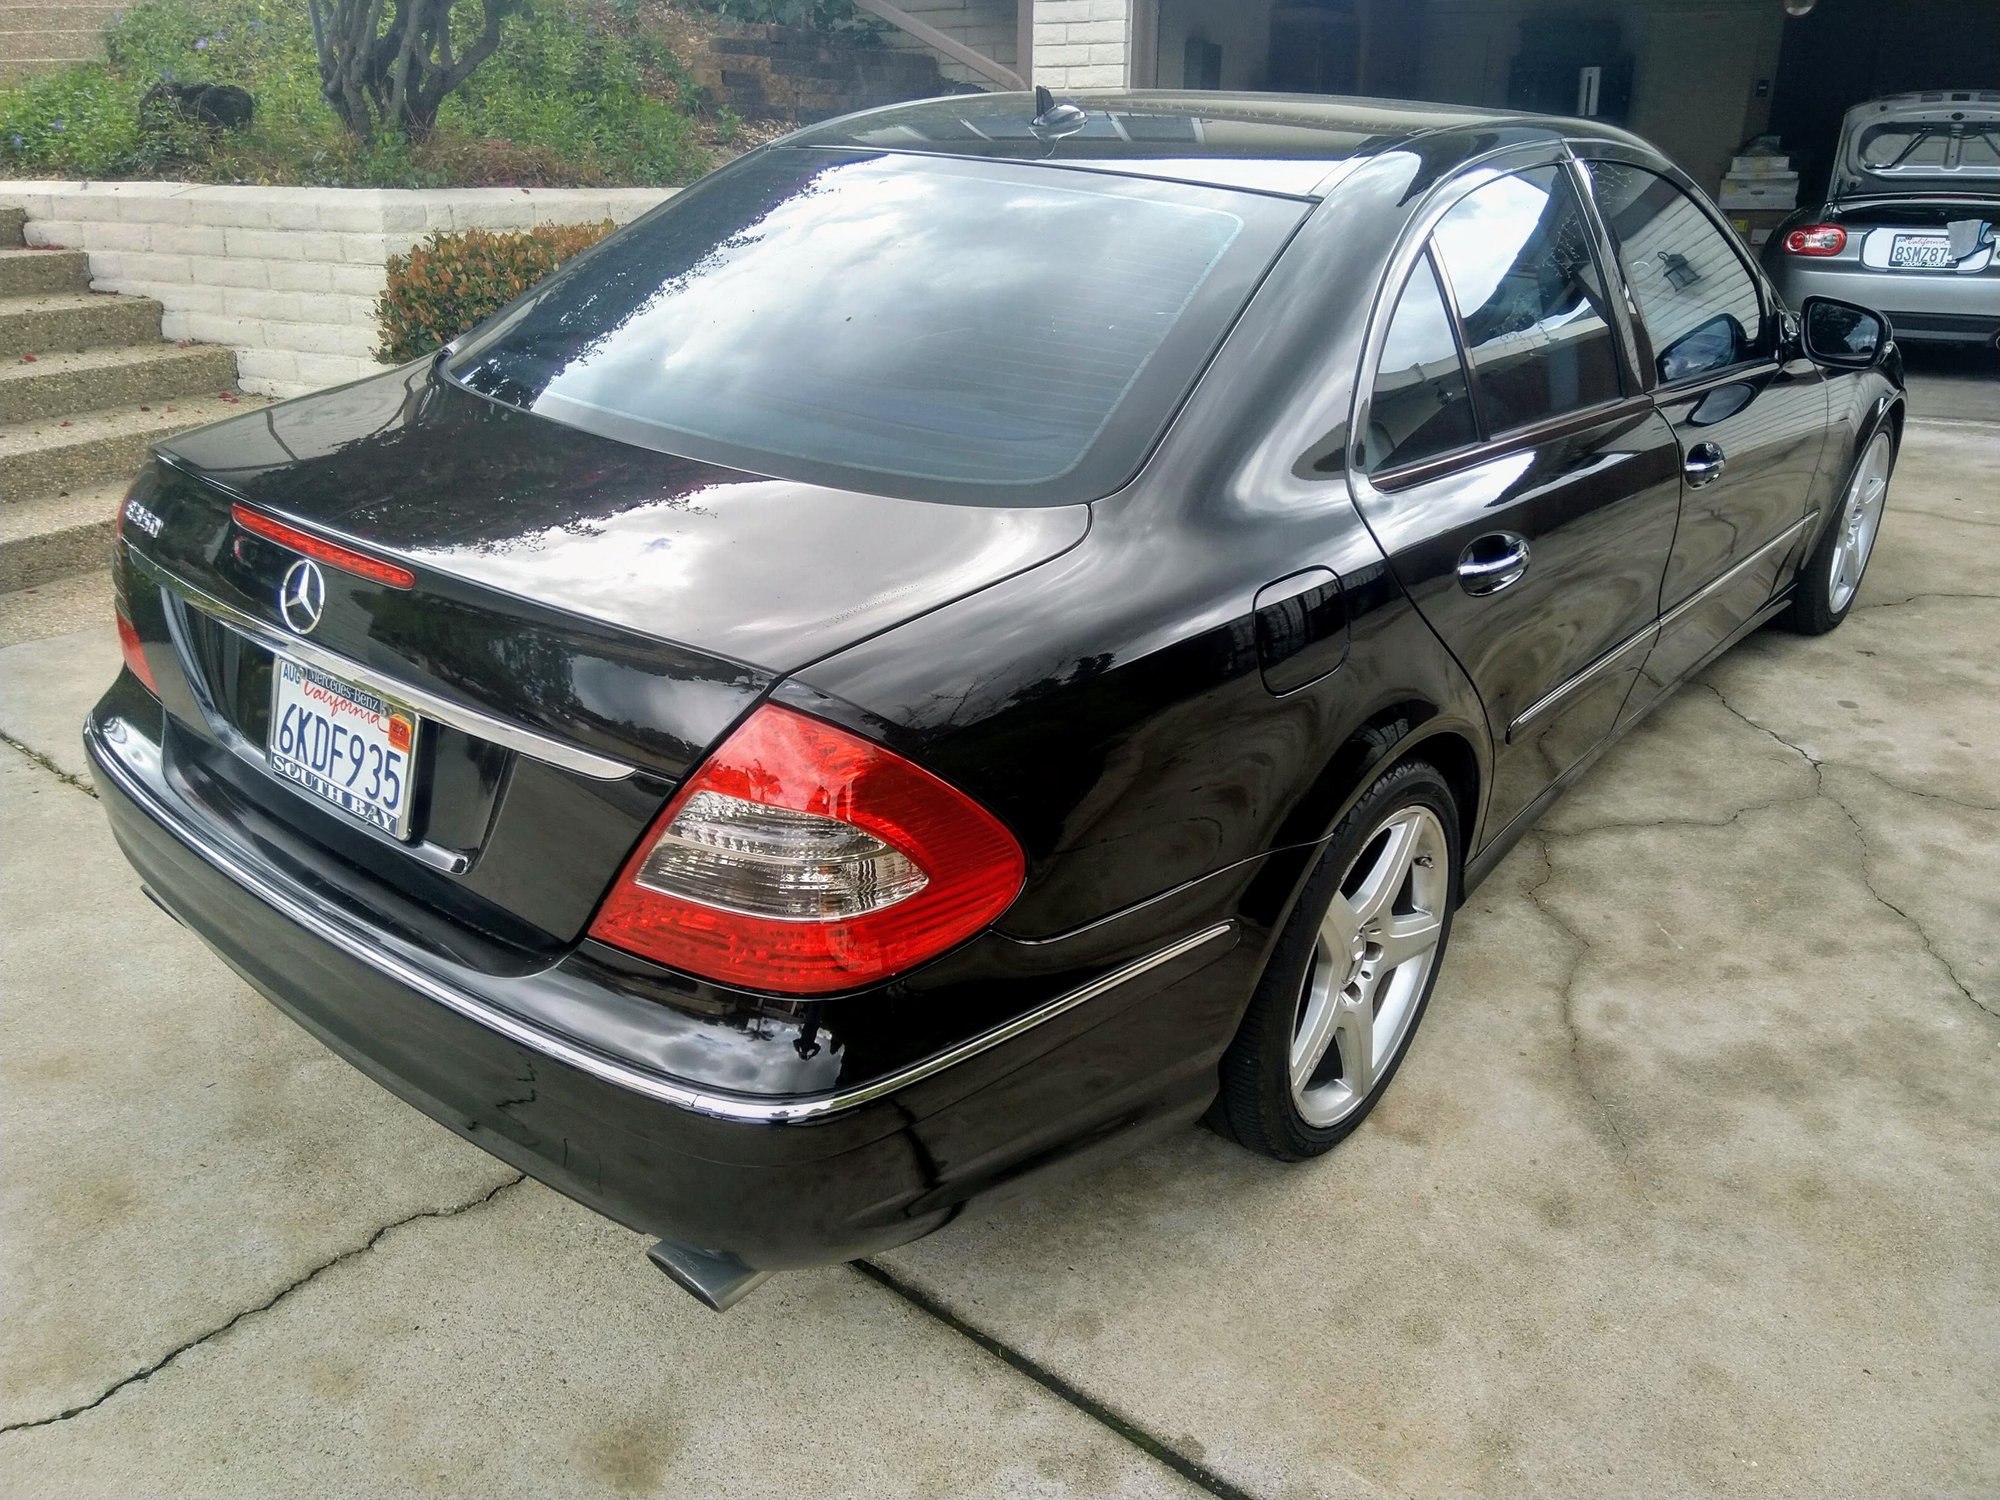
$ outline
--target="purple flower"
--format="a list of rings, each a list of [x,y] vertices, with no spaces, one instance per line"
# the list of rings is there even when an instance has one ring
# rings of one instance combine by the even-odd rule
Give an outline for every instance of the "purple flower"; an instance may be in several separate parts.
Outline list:
[[[56,117],[52,122],[52,129],[59,133],[65,131],[65,119],[62,117]]]
[[[194,47],[196,51],[204,50],[208,47],[209,39],[205,37],[195,40]]]
[[[13,146],[17,149],[25,149],[25,142],[24,137],[17,133],[11,137]]]

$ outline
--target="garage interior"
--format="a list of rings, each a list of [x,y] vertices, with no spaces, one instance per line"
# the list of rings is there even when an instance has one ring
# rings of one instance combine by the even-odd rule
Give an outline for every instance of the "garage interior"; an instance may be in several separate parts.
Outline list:
[[[1799,173],[1800,203],[1823,188],[1842,113],[1852,105],[1893,92],[1991,88],[2000,82],[2000,19],[1992,0],[1789,0],[1615,0],[1553,6],[1533,0],[1137,0],[1132,18],[1132,84],[1138,87],[1247,89],[1408,98],[1599,117],[1650,138],[1707,189],[1716,190],[1741,145],[1773,133]]]

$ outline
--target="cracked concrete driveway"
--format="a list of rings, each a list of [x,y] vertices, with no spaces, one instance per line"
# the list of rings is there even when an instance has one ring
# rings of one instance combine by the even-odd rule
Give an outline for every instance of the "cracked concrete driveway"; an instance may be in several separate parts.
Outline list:
[[[1196,1130],[1099,1174],[1045,1189],[867,1266],[782,1276],[725,1317],[702,1311],[643,1261],[641,1241],[515,1175],[399,1104],[293,1028],[140,896],[91,801],[74,725],[117,659],[100,591],[8,600],[1,657],[0,1233],[4,1233],[0,1487],[12,1494],[1345,1495],[1444,1493],[1871,1495],[2000,1492],[2000,422],[1914,422],[1860,607],[1842,630],[1815,642],[1766,631],[1714,666],[1617,748],[1468,902],[1431,1014],[1389,1098],[1354,1139],[1317,1165],[1276,1167]]]

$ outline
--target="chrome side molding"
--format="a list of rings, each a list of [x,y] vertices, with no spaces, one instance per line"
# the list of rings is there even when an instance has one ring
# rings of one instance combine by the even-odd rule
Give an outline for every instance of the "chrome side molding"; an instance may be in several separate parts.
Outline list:
[[[1528,706],[1508,726],[1507,739],[1510,744],[1520,731],[1535,719],[1614,666],[1639,646],[1653,644],[1670,626],[1748,570],[1768,559],[1771,553],[1792,542],[1813,518],[1805,516],[1793,523],[1747,557],[1713,579],[1655,620],[1628,636]]]

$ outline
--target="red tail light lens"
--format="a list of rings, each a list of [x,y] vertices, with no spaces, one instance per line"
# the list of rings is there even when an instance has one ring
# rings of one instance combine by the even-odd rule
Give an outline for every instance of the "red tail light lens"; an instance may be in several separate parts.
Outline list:
[[[238,526],[321,563],[365,578],[388,587],[405,590],[413,588],[416,577],[411,570],[321,538],[257,512],[241,504],[234,504],[231,511],[232,518]]]
[[[1786,236],[1782,245],[1788,253],[1811,256],[1830,256],[1839,254],[1844,248],[1847,240],[1846,231],[1840,225],[1816,224],[1793,229]]]
[[[767,704],[738,727],[675,795],[621,872],[590,928],[591,937],[715,982],[789,994],[823,994],[877,982],[935,956],[990,924],[1010,905],[1022,885],[1025,863],[1018,843],[990,813],[941,780],[882,747],[789,709]]]
[[[114,616],[125,666],[156,696],[160,695],[158,685],[144,654],[140,639],[134,626],[124,613],[121,605]]]

